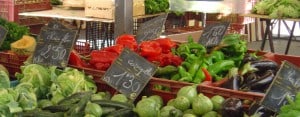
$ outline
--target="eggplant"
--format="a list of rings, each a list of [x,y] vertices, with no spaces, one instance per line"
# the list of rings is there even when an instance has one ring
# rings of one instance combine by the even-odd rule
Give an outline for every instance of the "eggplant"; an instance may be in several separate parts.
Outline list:
[[[260,75],[264,74],[267,70],[271,70],[275,73],[276,73],[279,67],[277,63],[273,61],[267,60],[262,60],[258,61],[252,61],[250,64],[252,68],[256,68],[257,70],[255,73],[259,75]]]
[[[239,90],[240,84],[241,86],[242,79],[243,79],[241,75],[236,75],[232,76],[232,77],[227,80],[229,81],[227,81],[223,84],[222,84],[221,88],[222,87],[235,90]]]
[[[243,65],[249,62],[257,61],[260,59],[254,54],[256,53],[246,53],[244,56],[244,57],[241,64]]]
[[[273,80],[275,76],[272,70],[267,70],[269,71],[266,71],[264,75],[255,79],[256,80],[250,80],[252,81],[245,83],[247,84],[243,84],[240,88],[240,89],[245,90],[251,90],[260,91],[264,92],[265,89],[267,89]]]
[[[222,102],[221,113],[222,117],[243,117],[244,115],[243,109],[242,102],[240,99],[236,98],[226,98],[228,99],[224,100],[223,104]]]

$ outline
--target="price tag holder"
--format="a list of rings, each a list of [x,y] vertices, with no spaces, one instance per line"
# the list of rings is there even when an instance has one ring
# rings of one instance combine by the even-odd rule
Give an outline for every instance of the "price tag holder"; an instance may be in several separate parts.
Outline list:
[[[53,65],[55,66],[62,67],[66,67],[68,63],[69,56],[75,40],[76,34],[77,32],[73,30],[65,29],[60,29],[44,27],[41,31],[40,35],[39,35],[37,44],[36,49],[33,55],[33,63],[40,64],[47,66]]]
[[[157,38],[161,35],[163,26],[167,18],[168,14],[164,14],[162,15],[161,15],[146,22],[141,24],[137,31],[136,38],[138,43],[141,43],[143,41],[149,40]]]
[[[203,45],[207,48],[210,48],[216,46],[220,43],[223,38],[223,37],[225,34],[230,23],[228,22],[224,22],[220,23],[217,23],[206,26],[203,31],[199,40],[199,43]]]
[[[3,26],[0,26],[0,46],[1,46],[4,40],[5,39],[8,32]]]
[[[156,66],[134,52],[133,52],[127,48],[125,48],[120,55],[113,63],[108,70],[107,70],[102,78],[106,83],[117,90],[125,95],[129,98],[133,100],[137,99],[136,98],[141,92],[147,84],[152,76],[153,76],[157,68]]]
[[[277,73],[276,77],[275,78],[266,93],[266,94],[262,100],[261,104],[267,108],[275,112],[279,112],[280,111],[280,107],[288,103],[286,99],[287,94],[293,98],[294,98],[298,91],[299,93],[300,85],[300,69],[296,66],[286,61],[284,61],[281,66],[281,67]]]

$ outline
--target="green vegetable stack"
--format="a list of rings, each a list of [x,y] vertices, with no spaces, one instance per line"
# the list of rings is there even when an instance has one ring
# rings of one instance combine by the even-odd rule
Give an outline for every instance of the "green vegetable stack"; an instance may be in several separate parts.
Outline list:
[[[297,93],[294,102],[289,95],[287,96],[288,104],[281,107],[280,110],[278,117],[298,117],[300,114],[300,93]]]
[[[256,4],[252,10],[252,13],[264,15],[268,15],[273,18],[300,18],[300,1],[298,0],[262,0],[262,1]]]
[[[20,39],[24,35],[29,34],[29,30],[28,27],[18,25],[17,23],[7,21],[1,18],[0,19],[0,25],[4,27],[8,31],[7,35],[0,48],[0,50],[10,50],[10,47],[11,43],[12,43]]]
[[[194,42],[191,37],[188,38],[188,42],[179,45],[174,52],[177,55],[184,59],[180,66],[176,67],[172,66],[159,67],[154,77],[162,77],[168,79],[187,82],[194,83],[198,84],[204,81],[217,81],[225,77],[230,69],[235,68],[239,68],[245,55],[247,48],[246,41],[241,39],[241,34],[227,34],[223,39],[219,45],[213,48],[208,52],[204,46],[198,43]],[[169,73],[169,76],[165,75]]]
[[[145,0],[145,10],[146,14],[153,14],[157,13],[164,12],[168,11],[169,7],[169,1],[167,0]]]
[[[168,100],[167,104],[164,106],[158,106],[156,101],[150,98],[145,98],[139,101],[136,106],[137,114],[138,112],[139,117],[198,117],[218,117],[221,112],[221,108],[223,103],[225,99],[222,96],[216,95],[211,98],[208,97],[202,94],[197,92],[196,87],[197,89],[197,85],[190,85],[192,86],[187,86],[180,88],[176,95],[176,97],[172,99]]]

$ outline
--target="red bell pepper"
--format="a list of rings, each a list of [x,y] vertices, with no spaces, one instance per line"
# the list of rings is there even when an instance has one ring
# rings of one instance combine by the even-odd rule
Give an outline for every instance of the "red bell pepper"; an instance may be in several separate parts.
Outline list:
[[[72,50],[69,57],[69,62],[67,62],[71,65],[73,65],[79,67],[89,67],[87,63],[83,60],[81,58],[79,54],[76,50]]]
[[[133,35],[125,34],[123,34],[116,38],[116,44],[119,45],[123,45],[123,47],[127,47],[133,51],[136,51],[138,47],[137,41],[136,40]]]
[[[153,40],[159,43],[161,48],[162,48],[162,53],[167,53],[171,52],[171,49],[176,47],[177,44],[169,38],[160,38]]]
[[[151,57],[160,55],[162,51],[162,49],[159,44],[158,42],[152,41],[144,41],[142,42],[141,42],[139,46],[140,48],[140,55],[144,57]]]
[[[116,52],[114,53],[120,54],[122,51],[124,47],[121,45],[117,45],[119,44],[108,47],[102,49],[102,50],[112,52]]]
[[[93,50],[90,54],[91,59],[90,59],[89,63],[91,64],[102,63],[107,63],[111,64],[118,56],[118,54],[114,52],[112,52],[101,50]]]
[[[181,64],[183,60],[178,56],[174,55],[170,52],[171,53],[163,54],[163,53],[157,56],[150,56],[146,58],[149,61],[158,65],[162,67],[164,66],[171,65],[177,66],[181,65]]]
[[[98,62],[100,63],[97,63],[93,65],[95,68],[95,69],[105,71],[109,68],[111,64],[109,63],[104,63]]]
[[[205,75],[205,77],[204,81],[212,81],[212,77],[207,69],[203,67],[204,68],[201,68]]]

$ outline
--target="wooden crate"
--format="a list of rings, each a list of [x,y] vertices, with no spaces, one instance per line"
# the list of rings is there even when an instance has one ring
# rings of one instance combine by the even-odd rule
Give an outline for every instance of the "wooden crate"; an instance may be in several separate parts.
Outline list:
[[[115,1],[113,0],[85,0],[85,16],[90,17],[94,17],[108,19],[114,19],[115,13]],[[145,9],[144,0],[133,0],[133,16],[136,16],[145,15]]]

